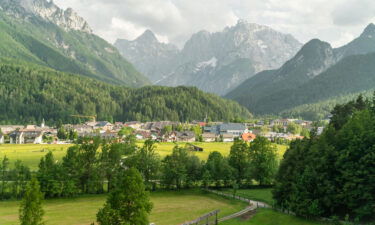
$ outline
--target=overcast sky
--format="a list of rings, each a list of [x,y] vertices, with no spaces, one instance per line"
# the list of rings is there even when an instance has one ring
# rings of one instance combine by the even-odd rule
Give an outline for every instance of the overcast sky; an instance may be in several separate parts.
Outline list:
[[[222,30],[226,26],[235,25],[238,19],[244,19],[248,21],[268,26],[282,32],[290,33],[300,41],[306,42],[314,37],[329,42],[336,47],[346,43],[359,35],[368,23],[375,22],[375,0],[369,0],[53,0],[56,4],[64,8],[71,7],[87,20],[95,33],[112,43],[118,38],[131,40],[143,33],[145,29],[151,29],[161,41],[174,43],[180,46],[194,33],[203,29],[213,32]]]

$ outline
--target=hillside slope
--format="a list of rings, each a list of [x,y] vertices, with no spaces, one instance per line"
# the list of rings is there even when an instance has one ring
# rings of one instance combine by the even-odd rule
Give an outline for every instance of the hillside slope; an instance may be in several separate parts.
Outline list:
[[[281,112],[286,111],[301,105],[312,104],[324,101],[335,101],[336,98],[373,89],[375,76],[375,67],[373,63],[375,59],[375,26],[371,23],[364,31],[361,36],[341,48],[333,49],[328,43],[315,39],[305,44],[295,57],[290,60],[277,70],[266,71],[262,72],[247,80],[227,95],[227,98],[232,99],[249,108],[256,114],[277,114]],[[324,112],[315,112],[319,114]]]
[[[77,121],[69,116],[73,114],[92,115],[97,115],[99,120],[122,121],[141,120],[139,121],[160,120],[188,121],[205,119],[206,115],[212,120],[227,121],[237,118],[242,118],[246,119],[251,117],[249,111],[235,102],[223,99],[217,96],[200,91],[196,88],[178,87],[174,88],[162,87],[148,87],[133,89],[108,84],[92,79],[56,71],[45,67],[8,60],[1,60],[7,62],[0,64],[0,123],[31,123],[40,121],[44,118],[48,122],[53,123],[59,120],[66,122],[72,122]]]
[[[93,34],[87,23],[71,9],[63,10],[57,7],[53,2],[49,2],[45,0],[0,0],[0,56],[23,60],[42,65],[61,71],[75,73],[98,79],[110,83],[124,85],[131,87],[139,87],[149,83],[147,79],[142,75],[127,61],[120,55],[117,49],[99,37]]]

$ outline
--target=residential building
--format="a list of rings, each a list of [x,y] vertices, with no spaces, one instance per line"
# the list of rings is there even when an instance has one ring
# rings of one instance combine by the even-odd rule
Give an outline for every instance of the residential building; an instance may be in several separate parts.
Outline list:
[[[25,129],[23,130],[15,131],[10,134],[10,143],[15,144],[39,144],[43,143],[43,137],[44,131],[35,129],[29,129],[31,130]]]
[[[25,127],[21,125],[2,125],[1,127],[0,125],[0,130],[1,130],[3,134],[8,134],[12,133],[12,132],[17,130],[22,129]]]
[[[76,133],[89,133],[93,132],[94,128],[93,130],[93,127],[86,124],[82,124],[78,125],[73,125],[72,128],[74,130],[78,132]]]
[[[159,122],[148,122],[144,124],[143,123],[142,129],[149,130],[153,132],[159,132],[163,130],[166,126],[176,126],[180,123],[168,121],[161,121]]]
[[[110,123],[107,121],[99,121],[94,127],[94,129],[100,129],[104,131],[111,130],[114,128],[114,125]]]
[[[256,139],[256,135],[252,133],[243,133],[241,137],[242,137],[242,139],[246,142],[251,142],[255,140]]]
[[[191,131],[185,131],[183,132],[174,132],[176,133],[177,141],[182,142],[195,142],[196,138],[195,133]]]
[[[225,123],[221,124],[215,125],[209,127],[205,127],[204,130],[205,132],[209,133],[213,133],[217,135],[231,134],[235,137],[240,137],[243,133],[247,133],[249,132],[247,128],[244,124],[236,123]]]
[[[141,129],[142,125],[142,123],[138,121],[132,121],[130,122],[126,122],[125,121],[124,126],[133,128],[133,129],[137,130]]]
[[[203,141],[206,142],[215,142],[216,140],[216,136],[217,138],[216,134],[212,133],[203,133],[202,136]]]
[[[234,135],[232,134],[227,133],[227,134],[220,135],[222,136],[223,143],[224,142],[234,142]]]
[[[151,139],[151,133],[150,131],[142,130],[137,130],[135,133],[136,138],[139,140]]]

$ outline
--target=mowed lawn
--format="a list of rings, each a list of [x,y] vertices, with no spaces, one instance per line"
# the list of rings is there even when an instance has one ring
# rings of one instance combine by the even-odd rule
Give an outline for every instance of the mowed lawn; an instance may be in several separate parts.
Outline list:
[[[237,201],[229,200],[210,194],[205,194],[198,191],[172,191],[168,192],[156,192],[151,194],[151,199],[154,205],[154,207],[150,216],[150,221],[159,225],[175,225],[198,218],[206,213],[217,209],[221,210],[219,218],[239,211],[245,207],[245,204]],[[105,194],[97,196],[90,196],[71,199],[66,199],[46,200],[44,206],[46,213],[45,217],[46,225],[88,225],[95,221],[97,210],[102,207],[106,198]],[[0,202],[0,225],[11,225],[18,224],[18,213],[19,201],[10,201],[8,202]]]
[[[316,221],[306,220],[302,218],[277,212],[270,209],[258,209],[257,213],[250,219],[246,220],[244,220],[240,218],[234,219],[221,223],[219,224],[222,225],[325,225],[323,224],[328,225],[328,224]]]
[[[0,160],[6,155],[10,159],[12,165],[17,159],[22,161],[33,170],[36,170],[41,158],[50,151],[52,151],[56,160],[61,160],[63,156],[65,156],[67,150],[71,145],[50,145],[44,144],[40,145],[36,144],[24,144],[20,145],[10,144],[2,144],[0,147]],[[213,143],[191,143],[195,145],[203,148],[203,152],[192,152],[196,155],[202,160],[206,160],[211,152],[216,151],[220,152],[223,156],[228,156],[230,152],[230,149],[233,143],[228,143],[217,142]],[[175,146],[185,147],[186,143],[156,143],[156,149],[157,153],[163,158],[167,155],[171,154]],[[288,146],[282,145],[278,145],[278,155],[281,160]],[[144,144],[140,142],[136,144],[140,147]]]

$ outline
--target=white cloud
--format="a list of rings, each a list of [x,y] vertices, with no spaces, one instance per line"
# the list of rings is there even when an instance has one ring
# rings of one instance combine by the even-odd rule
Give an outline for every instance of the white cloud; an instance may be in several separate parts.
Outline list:
[[[162,41],[170,41],[181,46],[193,33],[203,29],[213,32],[221,30],[226,26],[234,25],[240,17],[251,22],[267,25],[282,32],[290,33],[304,43],[313,38],[319,38],[329,42],[336,46],[344,44],[360,34],[369,22],[375,22],[375,0],[311,0],[307,1],[293,0],[172,0],[55,0],[56,4],[65,8],[72,7],[87,20],[96,33],[110,42],[114,42],[117,38],[134,39],[147,29],[151,29]]]

